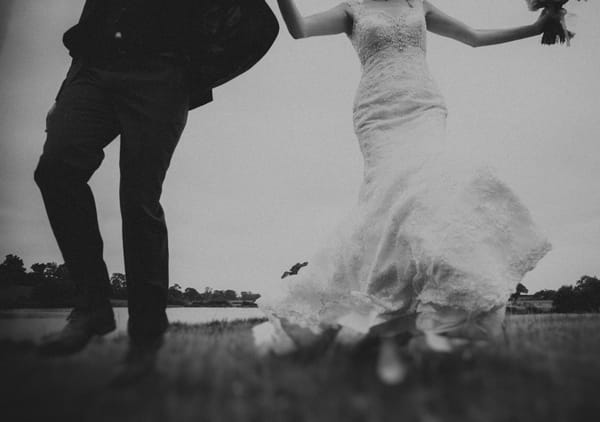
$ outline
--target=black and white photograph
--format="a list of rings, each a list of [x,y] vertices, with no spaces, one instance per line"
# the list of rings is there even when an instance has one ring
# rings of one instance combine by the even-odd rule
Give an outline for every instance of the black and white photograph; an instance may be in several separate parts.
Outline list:
[[[600,0],[0,0],[0,417],[3,421],[218,422],[572,422],[596,420],[600,412],[600,139]]]

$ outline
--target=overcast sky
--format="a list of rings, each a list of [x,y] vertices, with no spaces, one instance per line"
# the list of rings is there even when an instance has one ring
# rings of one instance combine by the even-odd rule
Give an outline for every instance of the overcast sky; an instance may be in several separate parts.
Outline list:
[[[359,63],[345,35],[295,41],[282,28],[278,40],[265,58],[249,72],[215,91],[215,102],[191,113],[188,124],[174,157],[162,196],[170,231],[171,282],[200,289],[206,287],[261,291],[278,282],[282,271],[299,260],[309,258],[325,236],[355,203],[362,174],[361,158],[352,128],[352,102],[360,74]],[[513,187],[552,241],[554,249],[524,281],[532,291],[574,283],[582,275],[600,275],[600,81],[600,2],[592,1],[571,8],[579,12],[573,47],[540,47],[538,38],[500,46],[473,49],[433,35],[429,36],[429,64],[449,104],[449,141],[465,152],[492,162],[501,176]],[[32,175],[44,141],[44,119],[70,61],[60,42],[63,32],[78,19],[84,0],[16,0],[8,23],[0,60],[0,257],[13,252],[23,258],[27,267],[36,262],[62,261]],[[118,195],[118,140],[107,148],[105,163],[92,179],[105,243],[105,256],[110,272],[123,272]],[[527,11],[524,0],[431,0],[442,10],[476,27],[493,28],[531,23],[537,16]],[[306,14],[337,5],[337,0],[300,0],[299,7]]]

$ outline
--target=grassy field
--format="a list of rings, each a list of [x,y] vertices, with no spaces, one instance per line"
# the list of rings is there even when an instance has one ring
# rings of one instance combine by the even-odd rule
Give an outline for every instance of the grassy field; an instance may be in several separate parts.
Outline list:
[[[533,315],[508,317],[506,341],[469,352],[446,355],[429,353],[415,355],[406,350],[401,353],[409,369],[407,379],[398,386],[386,386],[377,379],[374,369],[378,345],[373,343],[351,350],[333,346],[323,353],[261,358],[254,352],[250,329],[257,320],[196,326],[177,325],[172,327],[158,360],[159,372],[133,386],[116,388],[109,383],[123,367],[122,361],[127,345],[126,337],[96,341],[80,354],[67,358],[39,358],[31,344],[0,343],[0,417],[5,421],[29,420],[56,421],[246,421],[425,421],[484,421],[583,421],[598,420],[600,409],[598,394],[600,383],[600,315]]]

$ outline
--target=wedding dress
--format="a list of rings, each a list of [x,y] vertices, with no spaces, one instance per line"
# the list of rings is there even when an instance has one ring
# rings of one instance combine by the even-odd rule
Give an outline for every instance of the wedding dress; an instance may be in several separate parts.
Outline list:
[[[486,167],[472,164],[445,147],[446,106],[426,64],[426,27],[423,0],[411,0],[391,12],[376,8],[372,2],[348,2],[354,20],[350,39],[359,56],[362,73],[353,108],[354,127],[364,159],[364,177],[356,207],[299,275],[281,281],[281,291],[261,299],[258,303],[270,320],[254,328],[255,342],[260,349],[283,352],[296,348],[331,327],[339,328],[337,335],[339,341],[357,341],[377,324],[402,315],[416,314],[416,328],[423,332],[445,333],[477,338],[495,336],[500,329],[509,296],[523,277],[549,251],[550,246],[533,222],[530,214],[511,190]]]

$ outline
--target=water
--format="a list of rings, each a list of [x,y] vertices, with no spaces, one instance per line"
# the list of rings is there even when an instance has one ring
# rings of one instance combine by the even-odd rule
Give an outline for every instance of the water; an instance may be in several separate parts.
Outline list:
[[[19,309],[15,310],[0,311],[0,340],[27,341],[37,342],[45,335],[60,330],[64,325],[70,309]],[[193,308],[168,308],[167,312],[170,322],[179,322],[191,324],[200,324],[218,320],[225,321],[230,321],[238,319],[259,318],[264,316],[262,312],[255,308]],[[117,330],[106,336],[109,338],[126,333],[126,329],[128,317],[127,308],[114,308]]]

